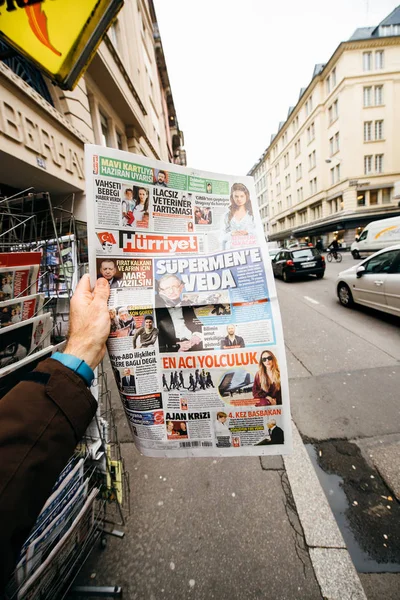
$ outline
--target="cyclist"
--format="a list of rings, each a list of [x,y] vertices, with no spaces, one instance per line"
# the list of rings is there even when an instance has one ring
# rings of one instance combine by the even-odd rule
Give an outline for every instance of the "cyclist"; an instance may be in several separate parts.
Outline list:
[[[337,238],[333,238],[335,239],[329,244],[328,248],[332,248],[332,253],[334,258],[337,260],[337,251],[339,247],[339,244]]]

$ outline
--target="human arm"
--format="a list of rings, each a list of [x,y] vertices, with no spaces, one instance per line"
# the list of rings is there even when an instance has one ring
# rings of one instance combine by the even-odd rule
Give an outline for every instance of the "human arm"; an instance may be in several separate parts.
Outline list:
[[[0,594],[16,562],[20,548],[28,535],[60,472],[65,465],[94,415],[98,405],[81,377],[56,360],[51,358],[42,362],[7,394],[0,401],[0,521],[2,525],[0,529]],[[93,369],[104,356],[106,341],[110,326],[107,302],[109,291],[108,283],[103,279],[98,280],[94,294],[90,291],[89,276],[84,276],[78,286],[71,303],[69,340],[65,352],[83,360]]]

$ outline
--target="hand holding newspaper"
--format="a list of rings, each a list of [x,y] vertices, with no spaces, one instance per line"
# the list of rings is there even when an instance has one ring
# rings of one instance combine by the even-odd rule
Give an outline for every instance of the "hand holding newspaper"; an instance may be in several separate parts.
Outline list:
[[[87,203],[90,271],[93,285],[98,277],[105,277],[110,287],[109,307],[110,333],[107,346],[116,381],[134,440],[139,450],[147,456],[222,456],[286,454],[291,450],[291,428],[288,381],[281,320],[272,270],[257,206],[253,179],[203,172],[104,147],[86,146]]]

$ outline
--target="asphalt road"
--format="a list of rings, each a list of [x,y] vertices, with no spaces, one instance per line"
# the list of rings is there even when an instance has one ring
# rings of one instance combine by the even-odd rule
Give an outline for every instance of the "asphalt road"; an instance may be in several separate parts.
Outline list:
[[[277,288],[283,323],[289,371],[292,415],[304,440],[312,442],[317,451],[318,462],[328,472],[344,481],[342,488],[356,505],[347,509],[348,527],[353,525],[362,549],[380,546],[373,558],[385,565],[400,556],[400,542],[396,539],[397,548],[390,547],[381,531],[387,531],[399,507],[396,501],[384,515],[373,509],[379,508],[377,499],[390,495],[369,461],[369,448],[375,445],[384,445],[400,439],[400,319],[366,308],[346,309],[339,304],[336,294],[335,281],[339,272],[355,264],[350,254],[343,254],[342,264],[328,263],[324,280],[311,278],[286,284],[277,279]],[[398,598],[399,574],[363,574],[361,578],[370,600],[380,597]],[[374,492],[364,482],[375,472],[374,482],[379,484]],[[328,495],[334,493],[332,483],[329,479],[323,482]],[[361,570],[368,572],[372,562],[360,560]],[[358,481],[353,481],[352,472],[357,469]],[[362,519],[368,512],[368,519],[363,526]],[[355,501],[358,492],[360,502]]]

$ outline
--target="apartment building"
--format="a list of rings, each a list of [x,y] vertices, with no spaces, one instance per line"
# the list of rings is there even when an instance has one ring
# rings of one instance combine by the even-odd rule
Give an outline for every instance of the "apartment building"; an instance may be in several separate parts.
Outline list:
[[[155,12],[152,0],[125,0],[124,6],[105,37],[89,66],[73,92],[64,91],[54,85],[36,69],[4,43],[0,41],[0,197],[7,196],[29,189],[38,192],[50,192],[55,203],[63,202],[67,198],[74,198],[74,213],[78,220],[86,221],[84,198],[84,143],[94,143],[180,164],[186,164],[186,155],[183,146],[183,135],[179,127]]]
[[[397,133],[400,126],[400,6],[377,26],[357,29],[349,40],[340,44],[326,64],[316,64],[310,84],[301,90],[297,104],[289,108],[286,121],[280,123],[276,134],[272,135],[269,145],[259,160],[249,172],[255,179],[258,202],[265,232],[269,239],[287,243],[294,239],[316,242],[320,237],[326,245],[335,237],[349,246],[367,222],[400,214],[400,138]]]

